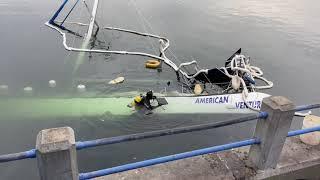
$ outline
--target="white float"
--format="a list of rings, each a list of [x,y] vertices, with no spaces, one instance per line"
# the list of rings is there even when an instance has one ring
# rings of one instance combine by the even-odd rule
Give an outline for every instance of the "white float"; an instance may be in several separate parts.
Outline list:
[[[56,81],[54,80],[50,80],[49,83],[49,87],[51,88],[55,88],[56,86]]]
[[[31,95],[33,92],[33,88],[29,86],[26,87],[25,86],[23,90],[26,95]]]
[[[8,90],[8,85],[0,85],[0,90]]]
[[[0,95],[7,95],[9,91],[9,89],[8,85],[0,85]]]
[[[79,84],[77,87],[78,92],[82,92],[81,93],[86,91],[86,86],[82,84]]]

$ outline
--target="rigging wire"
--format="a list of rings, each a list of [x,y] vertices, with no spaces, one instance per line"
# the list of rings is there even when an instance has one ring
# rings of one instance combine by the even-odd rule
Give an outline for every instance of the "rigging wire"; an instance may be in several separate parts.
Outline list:
[[[63,24],[69,16],[76,6],[78,4],[79,0],[76,1],[76,2],[68,13],[63,20],[60,25],[61,27]]]
[[[80,7],[80,12],[78,16],[75,18],[78,19],[79,21],[83,18],[82,14],[83,15],[82,11],[84,10],[81,8]],[[79,36],[74,35],[72,42],[72,46],[76,45],[75,44],[76,38]],[[76,25],[76,33],[79,34],[80,28],[80,26],[78,25]],[[71,54],[71,52],[70,50],[66,57],[67,60],[70,56]],[[68,16],[62,21],[61,25],[64,23]],[[72,11],[75,7],[75,5],[80,1],[78,0],[77,0],[76,4],[73,6]],[[64,63],[65,65],[66,63],[66,59]],[[71,12],[71,10],[69,13],[70,16]]]
[[[142,27],[145,32],[148,33],[147,27],[146,26],[143,22],[144,16],[141,11],[141,9],[140,11],[135,1],[133,0],[129,0],[129,4],[130,2],[135,9],[138,16],[138,21],[139,23]],[[148,37],[148,41],[149,43],[152,47],[156,54],[158,52],[154,45],[153,44],[151,39],[148,35],[147,39]],[[151,29],[151,33],[153,33],[152,31]]]
[[[103,38],[104,43],[105,43],[106,49],[107,51],[110,47],[108,46],[111,44],[107,43],[107,39],[108,39],[105,34],[103,30],[100,32],[102,32]],[[98,16],[97,18],[101,19],[102,22],[104,22],[104,18],[103,20],[104,15],[104,11],[103,10],[99,12],[101,12],[101,18]],[[109,58],[111,56],[110,54]],[[102,3],[104,2],[103,0]]]
[[[155,34],[155,31],[151,24],[148,20],[144,15],[144,13],[142,11],[137,5],[134,1],[135,0],[129,0],[132,2],[137,13],[141,19],[146,25],[150,30],[152,34]],[[178,60],[178,59],[170,49],[171,48],[166,49],[170,52],[171,52],[171,53],[177,62],[178,61],[180,63],[182,62]],[[190,74],[186,68],[184,68],[187,73]],[[160,54],[161,55],[162,55],[161,51]],[[142,23],[143,25],[143,22]]]
[[[134,0],[130,0],[130,2],[132,2],[138,14],[139,14],[141,19],[144,20],[145,23],[149,28],[154,35],[155,31],[153,27],[146,17],[144,15],[142,11],[137,5]],[[168,51],[173,57],[177,62],[181,64],[182,62],[182,60],[181,62],[169,47],[168,50]],[[184,70],[190,75],[191,74],[185,66],[183,66]],[[205,72],[203,73],[207,80],[212,84],[207,76],[207,75]],[[187,82],[189,81],[184,80]]]

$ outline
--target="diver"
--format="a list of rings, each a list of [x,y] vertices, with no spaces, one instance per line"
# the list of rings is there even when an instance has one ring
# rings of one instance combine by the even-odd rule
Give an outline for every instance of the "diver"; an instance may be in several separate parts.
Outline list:
[[[147,92],[145,96],[141,94],[140,95],[135,97],[133,102],[129,105],[127,106],[129,107],[140,106],[140,107],[144,106],[145,107],[149,110],[151,110],[155,108],[151,105],[151,101],[156,99],[156,96],[154,96],[152,90],[151,90]]]

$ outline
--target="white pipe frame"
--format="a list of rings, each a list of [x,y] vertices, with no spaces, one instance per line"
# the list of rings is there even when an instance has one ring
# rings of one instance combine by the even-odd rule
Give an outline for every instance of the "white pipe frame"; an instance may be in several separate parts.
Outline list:
[[[45,23],[49,27],[57,31],[62,35],[64,48],[69,51],[79,52],[102,53],[106,53],[122,55],[134,55],[148,57],[156,59],[162,61],[172,68],[175,72],[179,72],[188,79],[192,79],[201,73],[205,73],[208,74],[208,69],[202,69],[198,70],[195,74],[189,75],[181,69],[182,67],[194,64],[198,65],[196,61],[182,63],[178,66],[174,63],[166,56],[165,52],[169,47],[170,43],[169,39],[157,35],[119,28],[111,27],[103,27],[103,29],[113,30],[118,31],[154,38],[159,39],[160,45],[160,52],[163,57],[155,55],[142,52],[119,51],[115,50],[114,51],[108,50],[95,49],[79,48],[75,48],[67,45],[66,34],[59,26],[50,21]],[[257,89],[262,89],[271,88],[274,84],[270,81],[269,81],[262,77],[263,73],[259,68],[254,66],[250,66],[248,62],[245,61],[246,57],[243,55],[235,55],[231,62],[231,70],[238,72],[244,72],[250,75],[252,79],[256,78],[263,81],[268,85],[264,86],[252,86]],[[75,22],[65,22],[84,26],[89,26],[87,34],[85,38],[84,44],[88,44],[91,38],[94,26],[97,9],[99,0],[95,0],[94,3],[92,13],[91,12],[90,24],[87,24]],[[222,67],[225,73],[228,77],[232,78],[232,74],[231,76],[226,69],[227,68]],[[244,91],[247,91],[245,84],[241,77]],[[62,10],[63,5],[54,16],[56,18],[58,13]],[[240,64],[236,63],[240,62]]]

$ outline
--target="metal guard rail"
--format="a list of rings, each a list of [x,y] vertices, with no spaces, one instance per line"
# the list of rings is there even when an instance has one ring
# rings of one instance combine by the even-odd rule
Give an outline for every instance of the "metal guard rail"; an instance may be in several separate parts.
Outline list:
[[[231,120],[205,124],[191,126],[175,128],[148,132],[135,134],[120,136],[116,137],[106,138],[88,141],[78,141],[76,145],[77,149],[81,149],[99,146],[104,145],[115,144],[117,143],[131,141],[144,139],[164,136],[178,134],[190,132],[205,130],[222,127],[249,121],[254,120],[261,118],[264,119],[268,116],[266,112],[261,112],[256,115],[249,116]]]
[[[296,112],[308,110],[320,108],[320,104],[313,104],[309,105],[305,105],[297,106],[295,109]]]
[[[249,121],[254,120],[261,118],[267,118],[267,112],[260,112],[258,114],[232,120],[205,124],[192,126],[183,127],[149,132],[134,134],[127,135],[108,138],[105,138],[81,142],[81,141],[76,142],[76,146],[77,150],[99,146],[119,143],[150,138],[184,133],[211,129],[230,125]],[[31,158],[35,158],[35,149],[33,149],[28,151],[17,153],[4,155],[0,155],[0,163]]]
[[[104,145],[136,140],[163,136],[183,133],[197,131],[210,129],[240,123],[261,118],[267,118],[267,112],[261,112],[256,115],[246,117],[228,121],[223,122],[213,123],[202,125],[193,126],[181,128],[176,128],[167,130],[163,130],[150,132],[137,134],[121,136],[116,137],[99,139],[90,141],[86,141],[82,142],[80,141],[76,143],[77,150]],[[32,158],[36,158],[36,149],[32,149],[27,151],[22,152],[3,155],[0,155],[0,163],[12,161]],[[316,127],[305,129],[288,132],[288,137],[304,134],[316,131],[320,131],[320,126]],[[313,109],[320,108],[320,104],[314,104],[312,105],[307,105],[299,106],[294,109],[297,111],[303,111]]]
[[[96,171],[84,173],[80,173],[79,175],[79,179],[82,180],[103,176],[135,169],[149,166],[163,163],[191,157],[222,151],[245,146],[256,144],[260,144],[260,143],[259,139],[251,138],[253,139],[249,139],[231,143],[211,147],[192,151],[187,152],[178,154],[161,157],[133,163],[123,165]],[[290,137],[299,135],[309,133],[316,131],[320,131],[320,126],[315,127],[306,129],[291,131],[288,133],[287,137]]]
[[[101,170],[85,173],[80,173],[79,175],[79,179],[82,180],[98,177],[112,174],[130,170],[149,166],[163,163],[192,157],[221,151],[236,148],[260,143],[260,141],[252,138],[253,139],[249,139],[232,143],[216,146],[211,147],[197,150],[171,155],[143,161],[127,164],[119,166]]]
[[[36,156],[36,149],[32,149],[27,151],[22,152],[9,154],[3,155],[0,156],[0,163],[5,162],[13,161],[18,160],[33,158],[37,157]]]
[[[115,167],[102,170],[95,171],[87,173],[80,173],[79,176],[80,179],[85,179],[102,176],[125,171],[139,168],[153,165],[185,158],[206,154],[211,153],[227,150],[239,147],[251,145],[260,143],[259,139],[255,139],[251,139],[245,140],[227,144],[216,146],[211,147],[197,150],[178,154],[148,160],[129,164]],[[31,158],[36,158],[36,151],[37,150],[33,149],[28,151],[12,154],[4,155],[0,156],[0,162],[4,162],[24,159]],[[292,131],[289,132],[287,137],[290,137],[317,131],[320,131],[320,126],[310,128]]]

